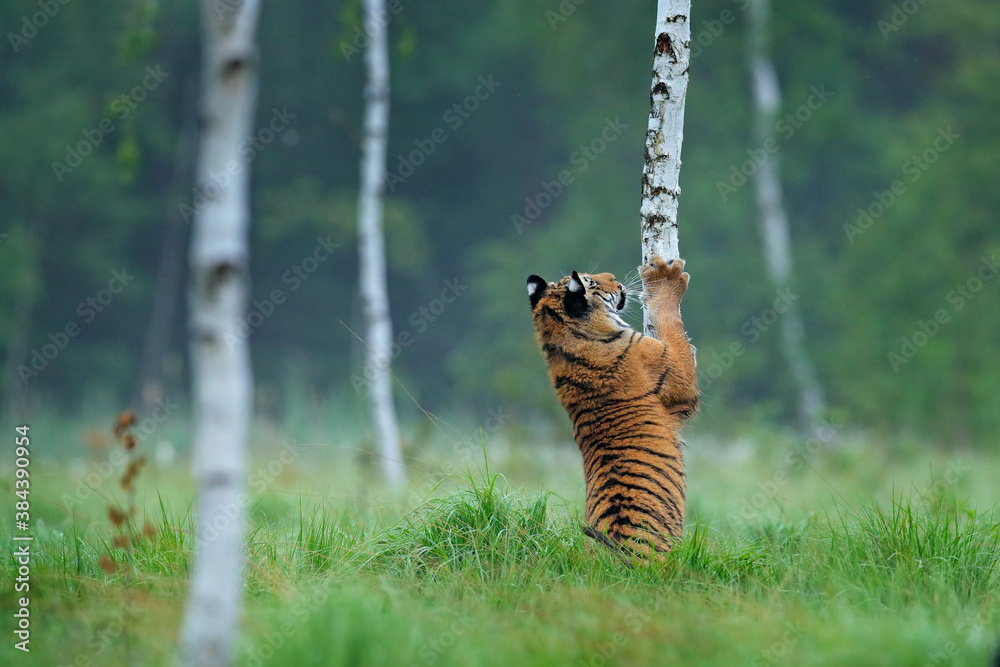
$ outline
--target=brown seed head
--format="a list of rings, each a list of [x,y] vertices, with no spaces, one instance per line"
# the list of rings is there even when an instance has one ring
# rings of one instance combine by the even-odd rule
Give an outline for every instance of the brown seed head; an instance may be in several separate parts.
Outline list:
[[[101,568],[106,575],[110,575],[115,573],[119,566],[106,555],[102,555],[100,558],[100,564]]]
[[[128,516],[117,507],[112,506],[108,508],[108,518],[115,527],[121,527]]]

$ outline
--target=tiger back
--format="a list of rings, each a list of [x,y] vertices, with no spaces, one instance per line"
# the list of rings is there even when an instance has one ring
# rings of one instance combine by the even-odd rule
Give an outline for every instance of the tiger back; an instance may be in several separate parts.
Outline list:
[[[535,275],[528,278],[528,290],[537,340],[545,357],[552,385],[573,423],[575,439],[582,453],[586,488],[585,533],[612,548],[644,557],[670,550],[683,531],[685,508],[685,479],[680,432],[685,421],[697,410],[698,396],[694,355],[683,327],[679,306],[689,280],[682,260],[665,261],[657,257],[642,268],[643,297],[658,332],[655,339],[631,329],[619,316],[627,300],[626,289],[609,273],[590,275],[575,272],[552,284]]]

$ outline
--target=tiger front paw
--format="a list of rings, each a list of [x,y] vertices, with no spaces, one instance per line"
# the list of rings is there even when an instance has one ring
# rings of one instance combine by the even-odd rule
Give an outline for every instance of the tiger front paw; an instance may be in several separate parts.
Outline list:
[[[685,263],[683,259],[665,260],[658,256],[652,256],[641,269],[640,273],[645,291],[651,299],[668,299],[679,304],[688,286],[690,277],[688,273],[684,272]]]

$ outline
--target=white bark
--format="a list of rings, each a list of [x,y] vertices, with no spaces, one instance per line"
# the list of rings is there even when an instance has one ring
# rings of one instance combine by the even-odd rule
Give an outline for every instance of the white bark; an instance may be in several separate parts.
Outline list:
[[[367,80],[365,91],[366,104],[362,142],[361,171],[358,211],[360,265],[360,287],[364,314],[367,325],[367,365],[374,373],[369,388],[378,449],[384,479],[390,486],[398,487],[405,483],[405,468],[402,461],[399,432],[392,394],[392,379],[390,368],[392,330],[386,281],[385,246],[383,227],[383,201],[389,114],[389,62],[387,26],[382,26],[371,33],[371,42],[365,53]],[[385,0],[363,0],[365,25],[378,25],[379,14],[385,12]]]
[[[640,208],[643,265],[652,256],[660,256],[666,259],[678,258],[677,220],[684,110],[687,90],[690,55],[690,0],[658,0],[656,30],[654,44],[649,122],[647,132],[642,184],[642,198]],[[648,335],[654,335],[653,324],[644,308],[644,329]]]
[[[788,218],[783,205],[779,157],[776,152],[768,154],[755,175],[755,183],[764,256],[770,278],[776,290],[789,288],[793,277],[791,243]],[[748,37],[750,62],[755,110],[754,127],[755,146],[763,147],[767,141],[775,142],[774,129],[781,102],[780,88],[775,70],[768,53],[770,11],[769,0],[751,0]],[[814,429],[825,407],[824,395],[805,347],[804,327],[796,304],[790,304],[787,312],[781,317],[782,351],[798,390],[799,418],[806,429]]]
[[[190,254],[190,338],[195,416],[193,465],[197,491],[195,550],[183,629],[181,655],[184,665],[214,667],[232,664],[241,606],[243,582],[244,517],[238,498],[243,490],[246,472],[246,439],[252,399],[252,380],[247,341],[235,334],[248,302],[249,166],[239,147],[251,133],[257,90],[257,58],[255,35],[260,1],[202,0],[203,54],[201,113],[202,124],[197,179],[206,203],[195,215]]]

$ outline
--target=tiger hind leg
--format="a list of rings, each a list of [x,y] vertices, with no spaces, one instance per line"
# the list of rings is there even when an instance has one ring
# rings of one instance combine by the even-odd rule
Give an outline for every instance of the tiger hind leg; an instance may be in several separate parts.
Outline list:
[[[643,563],[647,564],[653,561],[664,562],[667,551],[652,548],[651,545],[644,545],[644,549],[638,550],[620,540],[615,539],[587,524],[581,524],[582,532],[599,544],[607,548],[626,565],[632,565],[638,563]],[[635,540],[629,538],[628,543],[633,543]]]

